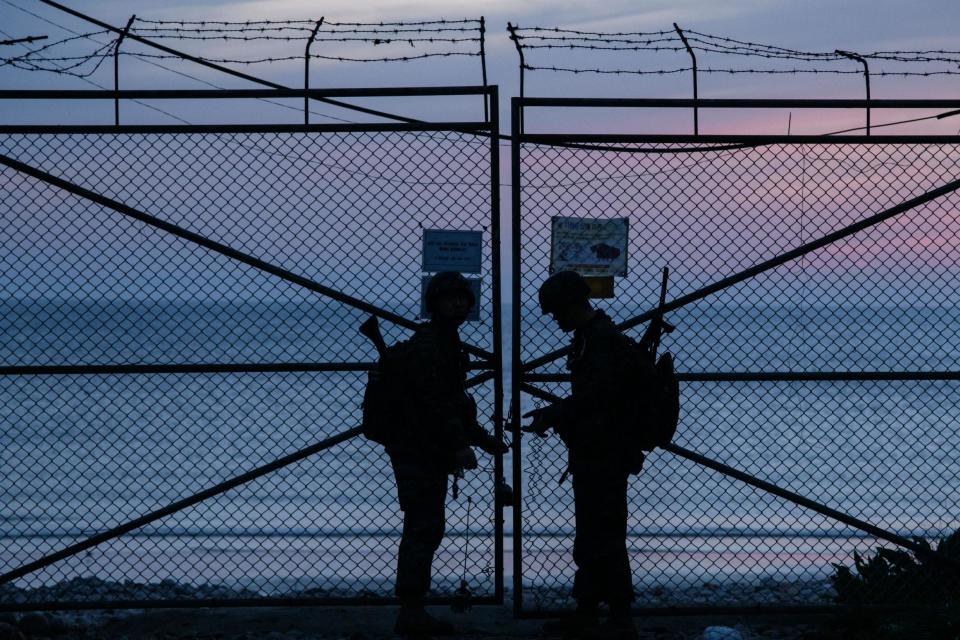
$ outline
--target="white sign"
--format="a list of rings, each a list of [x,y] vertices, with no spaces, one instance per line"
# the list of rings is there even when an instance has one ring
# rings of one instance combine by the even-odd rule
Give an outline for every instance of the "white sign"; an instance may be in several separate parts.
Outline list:
[[[627,254],[629,225],[627,218],[604,219],[593,219],[556,216],[552,218],[550,272],[569,270],[577,272],[585,276],[625,276],[627,272]]]
[[[469,283],[476,302],[468,314],[467,321],[480,321],[480,311],[481,299],[480,295],[481,289],[481,279],[467,279]],[[426,308],[425,294],[429,283],[433,276],[422,276],[421,283],[421,304],[420,317],[426,319],[430,319],[431,315]]]
[[[480,273],[482,264],[482,231],[457,231],[428,229],[423,231],[422,271],[427,272],[455,271],[463,273]]]

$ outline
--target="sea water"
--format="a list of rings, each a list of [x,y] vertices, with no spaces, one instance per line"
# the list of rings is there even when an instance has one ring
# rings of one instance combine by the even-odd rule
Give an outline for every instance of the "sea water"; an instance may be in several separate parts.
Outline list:
[[[357,425],[365,373],[318,372],[25,375],[0,377],[0,566],[10,569],[143,515]],[[675,443],[904,536],[942,537],[956,528],[960,465],[955,381],[686,382],[682,387],[682,417]],[[16,582],[25,588],[88,575],[110,580],[225,584],[262,593],[389,594],[400,524],[389,465],[380,449],[358,437],[151,523]],[[300,300],[207,302],[112,300],[90,301],[10,300],[2,303],[0,359],[5,365],[368,362],[376,357],[356,328],[366,315],[339,305]],[[664,452],[655,452],[630,487],[630,548],[637,588],[682,593],[711,584],[824,581],[834,562],[849,564],[853,550],[868,551],[877,541],[848,526]],[[681,329],[665,340],[683,372],[950,370],[960,353],[960,311],[947,307],[755,306],[694,306],[670,316]],[[574,527],[570,486],[558,481],[566,463],[563,447],[554,437],[524,439],[521,458],[520,562],[526,588],[562,592],[572,576],[571,539]],[[435,563],[438,591],[448,591],[466,574],[476,593],[493,592],[493,464],[487,459],[459,485],[459,497],[448,501],[448,535]],[[562,346],[567,339],[530,308],[524,308],[525,358]],[[476,388],[485,425],[492,429],[492,385]],[[465,339],[490,349],[489,325],[466,326]],[[513,565],[513,518],[505,511],[508,581]],[[390,341],[406,332],[387,327]],[[514,481],[508,455],[505,478]],[[561,360],[545,370],[563,372]],[[562,395],[563,384],[544,387]],[[536,406],[525,397],[521,411]]]

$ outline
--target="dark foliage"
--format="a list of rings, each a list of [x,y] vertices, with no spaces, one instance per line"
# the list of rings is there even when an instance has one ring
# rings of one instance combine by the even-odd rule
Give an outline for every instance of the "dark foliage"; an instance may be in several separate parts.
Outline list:
[[[954,566],[949,559],[960,561],[960,530],[932,546],[925,540],[916,539],[925,552],[913,553],[908,551],[880,548],[872,555],[863,556],[854,552],[854,568],[836,564],[831,579],[838,603],[848,607],[838,621],[844,637],[892,640],[937,640],[960,639],[960,564]]]

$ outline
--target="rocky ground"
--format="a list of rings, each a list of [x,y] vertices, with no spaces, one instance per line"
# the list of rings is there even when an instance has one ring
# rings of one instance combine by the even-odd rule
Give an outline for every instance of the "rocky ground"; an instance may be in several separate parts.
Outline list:
[[[373,640],[392,637],[395,606],[363,606],[291,607],[232,607],[214,608],[0,613],[0,640],[76,638],[87,640],[149,639],[154,640],[289,640],[332,639]],[[809,614],[784,616],[767,614],[690,616],[641,615],[636,618],[642,640],[700,640],[709,626],[724,626],[737,630],[743,640],[817,640],[838,637],[827,633],[830,616]],[[26,590],[0,585],[0,603],[147,600],[254,599],[262,594],[206,585],[185,585],[170,581],[151,584],[103,581],[92,577]],[[647,607],[682,606],[695,607],[791,604],[823,605],[829,596],[829,585],[823,582],[793,583],[708,584],[681,592],[662,589],[638,593],[638,604]],[[455,623],[463,638],[541,638],[542,619],[516,619],[510,606],[477,606],[465,614],[452,613],[449,607],[431,607],[432,612]],[[528,607],[555,610],[567,609],[571,605],[567,593],[546,590],[527,594]],[[300,595],[337,595],[305,593]]]
[[[303,608],[294,607],[149,610],[84,613],[63,612],[53,613],[0,614],[0,640],[76,638],[86,640],[188,640],[375,640],[393,638],[392,629],[396,608],[359,606]],[[743,640],[819,640],[827,637],[820,630],[824,622],[824,616],[774,616],[768,615],[714,616],[638,617],[637,622],[641,640],[700,640],[708,627],[721,625],[737,630]],[[446,607],[431,607],[432,613],[456,623],[461,638],[511,640],[543,637],[540,631],[542,620],[516,620],[507,607],[483,606],[464,614],[454,614]]]

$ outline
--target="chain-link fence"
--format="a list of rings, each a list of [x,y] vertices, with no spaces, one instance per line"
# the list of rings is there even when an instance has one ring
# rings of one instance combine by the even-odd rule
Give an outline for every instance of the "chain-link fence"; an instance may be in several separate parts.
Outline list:
[[[364,384],[377,352],[357,331],[373,308],[406,321],[381,323],[388,344],[407,336],[420,310],[422,230],[463,229],[483,231],[481,318],[462,327],[461,335],[477,354],[500,352],[495,337],[496,219],[492,214],[497,185],[488,132],[497,128],[496,119],[471,125],[344,125],[340,127],[187,127],[0,134],[0,155],[34,168],[36,176],[6,166],[0,170],[2,367],[0,435],[0,566],[5,574],[358,426]],[[108,606],[160,601],[184,604],[243,599],[373,600],[391,598],[401,520],[389,461],[380,447],[358,436],[222,492],[0,585],[0,604],[88,602]],[[462,481],[459,500],[448,502],[448,533],[435,561],[434,597],[452,596],[464,576],[475,597],[494,598],[499,569],[494,504],[494,461]],[[486,428],[498,418],[498,359],[475,357],[475,396]],[[120,210],[59,187],[47,174],[121,204]],[[134,218],[137,211],[206,241]],[[336,293],[336,299],[304,286],[304,280]]]
[[[515,229],[519,227],[518,336],[517,381],[556,395],[568,394],[562,357],[535,368],[523,364],[566,346],[568,338],[536,308],[536,287],[548,276],[552,216],[629,219],[629,274],[615,279],[615,297],[595,302],[620,324],[656,307],[662,266],[670,266],[669,303],[741,272],[748,276],[666,314],[678,330],[663,339],[681,374],[681,422],[674,443],[905,538],[941,539],[958,529],[958,474],[957,359],[960,354],[960,293],[956,285],[960,228],[955,218],[960,198],[953,190],[778,266],[750,271],[756,266],[959,179],[960,144],[948,139],[784,138],[694,141],[689,137],[600,137],[527,134],[514,141]],[[639,607],[807,606],[833,603],[833,563],[853,567],[853,554],[897,545],[660,449],[630,483],[628,544]],[[566,449],[555,435],[545,440],[527,437],[516,460],[522,464],[519,557],[515,587],[523,593],[517,608],[544,610],[571,607],[573,508],[571,487],[558,481],[566,466]],[[523,394],[520,411],[543,405],[536,395]],[[896,595],[873,593],[866,598],[896,600]],[[639,338],[642,324],[625,332]]]

